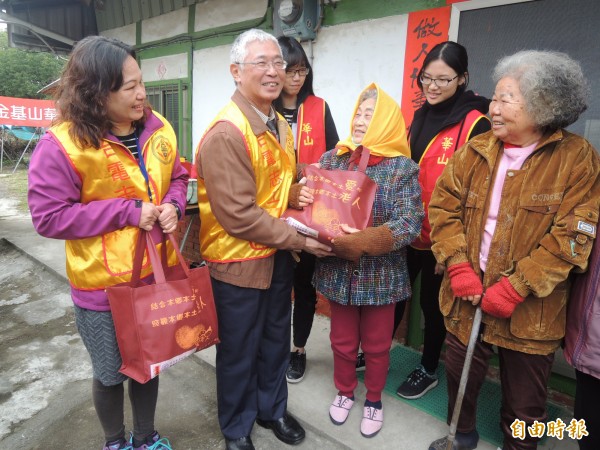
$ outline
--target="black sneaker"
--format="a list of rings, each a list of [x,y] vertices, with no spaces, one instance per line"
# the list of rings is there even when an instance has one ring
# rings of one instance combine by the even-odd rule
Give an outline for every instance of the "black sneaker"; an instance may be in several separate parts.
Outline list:
[[[286,378],[288,383],[296,383],[300,382],[304,378],[306,367],[306,353],[300,353],[297,351],[291,353],[289,365],[286,374]]]
[[[407,378],[399,387],[396,394],[407,399],[417,399],[423,396],[430,390],[436,387],[438,383],[437,375],[427,373],[423,366],[419,365]]]
[[[365,364],[366,366],[364,354],[363,352],[359,352],[357,356],[356,365],[356,371],[365,371]]]

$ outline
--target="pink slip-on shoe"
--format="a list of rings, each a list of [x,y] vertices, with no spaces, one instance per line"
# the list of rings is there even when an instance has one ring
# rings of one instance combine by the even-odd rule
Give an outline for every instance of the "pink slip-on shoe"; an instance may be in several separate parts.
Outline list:
[[[355,402],[348,397],[340,395],[336,395],[336,396],[330,407],[329,414],[331,421],[336,425],[342,425],[347,420],[350,410]]]
[[[367,438],[370,438],[374,436],[381,430],[383,423],[383,410],[368,406],[365,406],[363,412],[363,418],[361,422],[360,430],[362,435]]]

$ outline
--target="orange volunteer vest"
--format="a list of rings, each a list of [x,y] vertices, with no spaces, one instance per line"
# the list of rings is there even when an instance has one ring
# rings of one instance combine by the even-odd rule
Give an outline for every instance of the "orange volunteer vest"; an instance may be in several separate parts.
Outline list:
[[[296,168],[292,133],[287,133],[286,148],[282,148],[273,134],[269,132],[256,136],[252,130],[249,122],[234,101],[225,106],[209,126],[208,131],[218,122],[226,121],[238,128],[245,141],[247,150],[256,176],[256,204],[274,217],[279,218],[287,206],[290,186],[295,178]],[[212,213],[203,178],[198,178],[198,201],[201,221],[200,230],[200,250],[204,260],[222,263],[264,258],[274,254],[276,250],[268,247],[231,236],[223,228]],[[203,138],[199,143],[196,153],[196,160],[202,150]],[[285,120],[282,116],[278,115],[278,120]]]
[[[118,198],[149,200],[146,182],[136,161],[127,148],[120,143],[104,139],[99,150],[91,147],[81,148],[73,142],[68,132],[71,123],[63,123],[50,129],[49,132],[53,135],[72,164],[82,183],[81,194],[81,203],[86,204],[94,201]],[[66,241],[66,266],[68,278],[73,287],[83,290],[97,290],[120,283],[130,281],[135,247],[139,231],[138,227],[129,226],[98,236]],[[142,152],[148,173],[154,204],[160,204],[170,186],[173,163],[176,153],[176,138],[171,126],[164,126],[155,132],[145,144]],[[153,272],[145,258],[141,276],[145,277]],[[169,263],[174,265],[176,257],[172,248],[169,255]],[[165,125],[166,121],[162,116],[154,113]]]

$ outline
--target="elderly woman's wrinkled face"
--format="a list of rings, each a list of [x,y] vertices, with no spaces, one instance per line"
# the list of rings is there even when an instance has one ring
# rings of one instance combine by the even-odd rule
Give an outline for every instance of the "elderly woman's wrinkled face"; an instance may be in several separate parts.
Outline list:
[[[492,122],[492,130],[495,136],[505,143],[513,144],[519,146],[528,146],[538,141],[542,134],[537,128],[525,108],[525,100],[520,90],[518,81],[511,77],[506,77],[499,80],[490,107],[489,112]]]
[[[373,115],[376,103],[376,98],[369,98],[362,102],[357,109],[353,121],[352,139],[355,144],[360,144],[362,141],[370,123]]]

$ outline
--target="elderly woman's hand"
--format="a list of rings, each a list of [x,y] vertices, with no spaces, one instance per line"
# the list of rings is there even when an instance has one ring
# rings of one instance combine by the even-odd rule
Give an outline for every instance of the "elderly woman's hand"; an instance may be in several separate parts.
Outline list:
[[[435,267],[434,268],[434,274],[437,275],[443,275],[446,270],[446,266],[444,264],[436,263]]]
[[[455,297],[457,297],[465,301],[470,301],[473,305],[477,305],[480,301],[483,290],[482,282],[471,266],[472,265],[468,262],[451,265],[447,270],[450,280],[451,288]]]
[[[502,277],[500,281],[487,288],[482,300],[481,308],[486,313],[499,318],[510,318],[516,307],[516,306],[524,301],[524,299],[514,288],[507,277]]]
[[[380,256],[390,252],[393,250],[394,239],[390,229],[385,225],[377,227],[369,227],[361,231],[345,224],[341,225],[342,230],[348,234],[337,237],[332,241],[333,247],[333,251],[337,257],[355,262],[357,262],[363,255]]]

